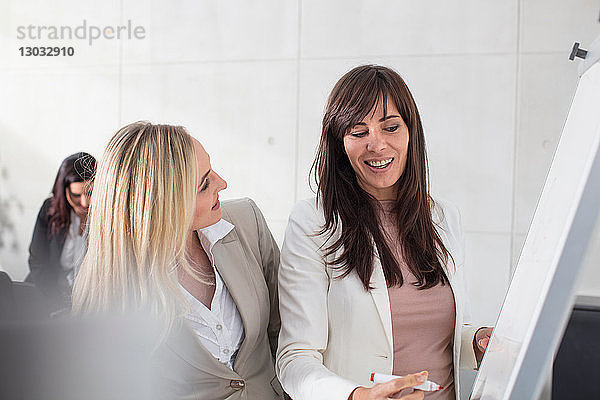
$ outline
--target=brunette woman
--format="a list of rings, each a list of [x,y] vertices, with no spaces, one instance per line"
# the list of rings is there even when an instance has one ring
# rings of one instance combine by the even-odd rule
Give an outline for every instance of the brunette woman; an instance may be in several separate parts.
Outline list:
[[[92,182],[96,167],[96,160],[89,153],[79,152],[67,157],[61,164],[54,182],[51,197],[45,200],[38,214],[29,250],[29,260],[30,274],[26,280],[34,283],[43,293],[48,301],[49,312],[68,306],[74,278],[86,252],[86,226],[90,196],[93,186]]]
[[[428,399],[457,399],[459,365],[474,368],[485,347],[491,330],[487,328],[476,332],[468,323],[463,278],[464,258],[460,217],[456,209],[432,198],[428,190],[425,140],[417,106],[406,84],[395,71],[382,66],[366,65],[352,69],[337,82],[327,102],[318,154],[313,166],[318,188],[317,197],[297,204],[291,213],[282,251],[282,260],[279,277],[281,328],[277,361],[278,375],[285,390],[296,400],[385,399],[389,397],[422,398],[423,392],[399,391],[393,384],[369,386],[371,373],[402,375],[424,370],[429,371],[429,379],[443,386],[442,390],[427,394]]]

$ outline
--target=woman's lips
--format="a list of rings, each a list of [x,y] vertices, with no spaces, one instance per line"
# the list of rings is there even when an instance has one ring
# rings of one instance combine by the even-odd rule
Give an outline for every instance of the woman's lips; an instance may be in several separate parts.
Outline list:
[[[218,210],[220,207],[220,202],[217,198],[217,202],[213,205],[212,210]]]
[[[369,170],[374,173],[378,173],[387,172],[391,167],[395,160],[394,158],[391,158],[390,161],[383,165],[386,165],[382,167],[371,166],[368,162],[364,162],[364,166],[365,164]]]

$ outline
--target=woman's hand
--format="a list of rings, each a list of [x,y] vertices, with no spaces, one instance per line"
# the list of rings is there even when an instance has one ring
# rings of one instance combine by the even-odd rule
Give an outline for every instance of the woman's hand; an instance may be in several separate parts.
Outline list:
[[[489,327],[480,327],[476,332],[474,336],[473,342],[473,346],[478,368],[489,343],[493,330],[493,328]]]
[[[394,396],[404,389],[412,387],[424,383],[427,379],[428,373],[425,371],[419,373],[407,375],[401,378],[398,378],[382,384],[377,384],[370,388],[358,387],[352,394],[349,400],[386,400],[390,398],[395,398]],[[401,400],[422,400],[425,394],[419,390],[415,390],[413,393],[400,397]]]

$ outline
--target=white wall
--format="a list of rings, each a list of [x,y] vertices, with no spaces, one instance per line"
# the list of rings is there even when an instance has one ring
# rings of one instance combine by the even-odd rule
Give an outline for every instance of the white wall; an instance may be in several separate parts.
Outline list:
[[[262,208],[277,239],[281,242],[288,214],[295,201],[311,195],[306,179],[318,139],[325,99],[335,81],[351,67],[368,62],[392,66],[406,78],[421,110],[428,144],[433,193],[461,207],[467,243],[467,266],[475,323],[494,323],[551,160],[577,80],[577,64],[567,60],[573,41],[589,44],[600,32],[598,0],[519,0],[503,1],[459,0],[412,1],[356,0],[214,0],[192,1],[93,0],[20,1],[0,0],[0,165],[7,177],[0,180],[0,198],[15,197],[22,210],[13,204],[8,215],[14,224],[18,249],[0,249],[0,265],[18,280],[27,273],[26,252],[38,207],[48,193],[59,162],[68,154],[82,149],[99,156],[105,142],[119,126],[140,119],[182,124],[206,145],[214,166],[230,183],[223,197],[252,196]],[[147,39],[126,41],[97,40],[92,46],[75,41],[76,57],[20,58],[17,50],[19,46],[43,44],[16,40],[17,25],[78,25],[84,19],[95,25],[115,25],[129,21],[146,28]],[[600,293],[600,273],[592,268],[585,293]]]

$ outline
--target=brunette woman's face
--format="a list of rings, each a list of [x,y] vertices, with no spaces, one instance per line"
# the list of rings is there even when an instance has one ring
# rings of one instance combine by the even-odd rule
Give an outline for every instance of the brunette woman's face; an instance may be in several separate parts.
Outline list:
[[[343,140],[345,150],[351,165],[356,174],[359,185],[378,200],[395,200],[398,192],[399,179],[404,171],[407,157],[409,138],[408,128],[399,113],[395,104],[388,97],[384,113],[382,95],[378,102],[362,121],[349,129]]]
[[[193,220],[191,230],[197,230],[209,226],[218,222],[222,218],[222,213],[218,193],[227,187],[226,183],[211,167],[210,158],[200,143],[194,139],[194,145],[197,161],[198,174],[196,201]]]
[[[66,199],[68,203],[72,208],[78,217],[85,220],[87,217],[93,185],[93,182],[89,181],[84,181],[82,182],[74,182],[67,186],[65,190]]]

